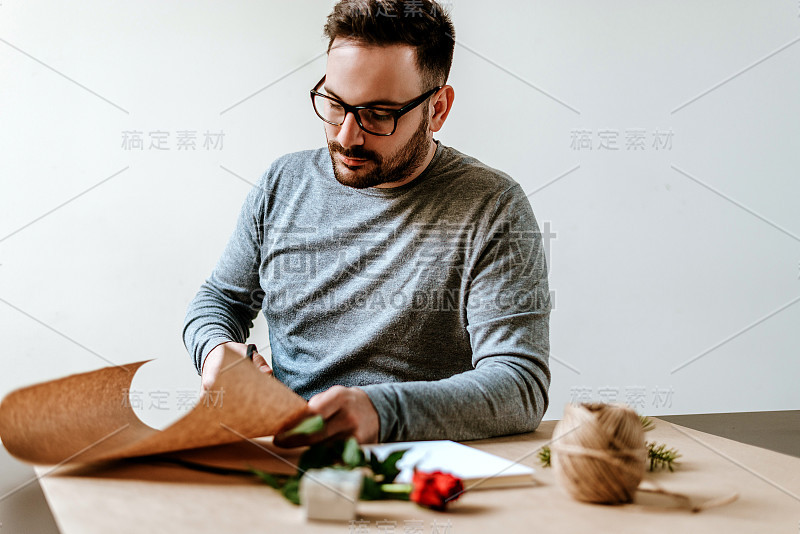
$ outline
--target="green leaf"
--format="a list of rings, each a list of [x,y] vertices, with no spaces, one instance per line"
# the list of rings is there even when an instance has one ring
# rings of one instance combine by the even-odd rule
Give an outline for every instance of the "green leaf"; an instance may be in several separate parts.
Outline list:
[[[374,453],[370,452],[369,457],[369,465],[375,475],[382,475],[382,464]]]
[[[383,494],[379,484],[370,476],[364,476],[363,479],[360,497],[361,500],[378,500],[382,498]]]
[[[400,468],[396,468],[399,461],[408,450],[409,449],[402,449],[404,450],[395,451],[388,455],[386,459],[382,461],[378,459],[377,455],[370,453],[369,460],[369,465],[375,475],[385,484],[393,482],[396,477],[400,472]]]
[[[257,476],[261,479],[261,481],[273,488],[277,489],[281,489],[285,485],[287,481],[290,477],[286,475],[277,475],[269,473],[253,468],[249,469]]]
[[[305,419],[293,428],[285,432],[282,436],[290,436],[300,434],[308,435],[318,433],[324,429],[324,419],[319,414]]]
[[[354,468],[366,465],[365,456],[363,451],[354,437],[350,437],[345,443],[342,453],[342,460],[346,466]]]
[[[300,505],[299,488],[299,477],[290,477],[287,481],[283,487],[281,492],[285,498],[291,502],[296,505]]]
[[[326,442],[314,444],[304,451],[299,460],[298,465],[299,472],[303,473],[309,469],[329,467],[337,463],[341,462],[344,444],[341,440],[334,442]]]
[[[400,470],[397,466],[397,464],[408,450],[408,449],[393,452],[381,463],[381,472],[384,476],[384,483],[388,484],[394,481],[397,476],[400,472]]]

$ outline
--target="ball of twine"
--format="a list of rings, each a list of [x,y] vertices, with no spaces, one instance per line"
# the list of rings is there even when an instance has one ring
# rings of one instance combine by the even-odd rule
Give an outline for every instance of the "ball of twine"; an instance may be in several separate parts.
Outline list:
[[[643,428],[638,414],[625,404],[583,403],[567,405],[562,420],[555,426],[551,448],[551,462],[557,482],[574,498],[583,502],[614,504],[631,502],[642,479],[646,468],[647,454]]]

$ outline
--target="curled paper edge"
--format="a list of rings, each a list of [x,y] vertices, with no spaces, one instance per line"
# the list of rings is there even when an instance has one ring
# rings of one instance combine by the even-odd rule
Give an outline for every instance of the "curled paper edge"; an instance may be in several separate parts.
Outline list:
[[[10,454],[26,462],[45,465],[91,462],[156,454],[236,442],[246,438],[270,436],[294,425],[307,415],[307,402],[279,381],[260,372],[250,361],[227,353],[212,392],[205,392],[192,410],[163,430],[159,431],[143,423],[132,410],[128,397],[132,380],[136,371],[150,360],[103,368],[21,388],[8,394],[0,404],[0,438]]]

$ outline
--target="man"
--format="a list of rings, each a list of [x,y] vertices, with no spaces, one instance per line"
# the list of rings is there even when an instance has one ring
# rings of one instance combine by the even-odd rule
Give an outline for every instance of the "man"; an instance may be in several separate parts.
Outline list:
[[[245,357],[245,339],[260,308],[268,321],[273,368],[257,353],[253,363],[309,400],[309,411],[324,416],[326,429],[310,437],[276,438],[278,444],[292,446],[352,435],[362,442],[434,439],[473,439],[535,430],[547,408],[550,300],[541,237],[528,200],[519,185],[508,176],[432,139],[448,118],[455,92],[447,83],[454,47],[454,29],[448,15],[433,1],[415,2],[411,14],[402,1],[344,0],[335,6],[324,29],[329,41],[326,75],[310,93],[314,110],[323,121],[328,148],[290,154],[276,160],[244,202],[237,227],[218,264],[189,307],[183,334],[206,388],[213,386],[225,351]],[[480,132],[480,112],[472,110],[472,122]]]

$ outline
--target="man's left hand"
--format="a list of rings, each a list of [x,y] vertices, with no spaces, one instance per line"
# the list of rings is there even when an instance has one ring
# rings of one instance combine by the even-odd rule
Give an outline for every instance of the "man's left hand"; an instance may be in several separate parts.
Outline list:
[[[354,436],[359,443],[373,443],[378,441],[379,423],[379,416],[367,394],[361,389],[357,387],[346,387],[337,385],[310,398],[308,402],[308,407],[311,414],[317,414],[322,416],[325,422],[325,428],[316,434],[287,436],[280,434],[275,437],[274,442],[278,446],[288,448],[314,444],[323,441]]]

